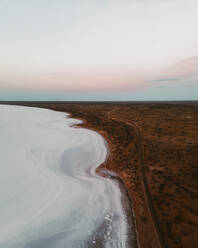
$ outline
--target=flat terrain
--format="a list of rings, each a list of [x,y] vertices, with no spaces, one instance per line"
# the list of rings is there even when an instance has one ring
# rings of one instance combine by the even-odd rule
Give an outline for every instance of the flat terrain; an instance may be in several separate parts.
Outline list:
[[[75,118],[79,118],[85,121],[83,126],[96,130],[102,134],[109,143],[110,151],[110,155],[107,162],[104,166],[117,173],[126,185],[132,205],[136,220],[137,236],[139,246],[147,248],[168,247],[194,248],[198,246],[198,134],[198,102],[137,103],[132,103],[14,103],[17,104],[26,105],[53,109],[59,111],[69,112]]]

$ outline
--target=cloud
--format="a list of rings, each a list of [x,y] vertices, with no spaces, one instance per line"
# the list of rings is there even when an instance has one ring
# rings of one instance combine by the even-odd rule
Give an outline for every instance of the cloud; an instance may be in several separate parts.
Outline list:
[[[181,80],[181,78],[161,78],[159,79],[149,80],[145,82],[153,83],[154,82],[163,82],[176,81]]]
[[[151,83],[165,83],[169,84],[173,83],[177,83],[181,84],[182,83],[186,83],[186,84],[194,82],[198,82],[198,56],[192,56],[194,57],[187,58],[176,63],[170,66],[163,69],[164,70],[159,71],[154,74],[147,80],[144,82]]]

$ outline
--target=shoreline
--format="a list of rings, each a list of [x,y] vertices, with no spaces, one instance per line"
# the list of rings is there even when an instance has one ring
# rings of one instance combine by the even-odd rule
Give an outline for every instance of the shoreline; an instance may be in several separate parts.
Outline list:
[[[101,173],[105,168],[105,172],[114,180],[118,181],[120,189],[123,188],[127,196],[128,200],[130,204],[130,210],[127,212],[131,211],[131,214],[128,216],[127,214],[127,219],[131,218],[131,222],[132,222],[134,227],[135,241],[132,241],[133,244],[135,248],[142,248],[145,246],[141,244],[141,241],[139,235],[139,231],[142,232],[141,227],[138,230],[137,222],[139,219],[139,215],[137,218],[136,213],[136,212],[133,205],[133,198],[130,194],[129,189],[126,184],[124,178],[120,175],[113,169],[109,169],[112,167],[112,155],[113,155],[111,151],[113,146],[111,141],[108,136],[108,134],[95,127],[94,128],[89,125],[86,119],[77,117],[74,117],[71,112],[64,112],[70,115],[69,116],[69,117],[74,118],[78,118],[81,122],[81,123],[74,125],[77,127],[86,128],[96,132],[100,134],[103,138],[107,145],[107,150],[108,152],[106,160],[96,169],[96,173],[97,173],[102,176],[105,174]],[[153,243],[155,243],[155,245],[150,247],[160,247],[158,248],[162,247],[159,242],[157,236],[154,240],[153,238]],[[110,174],[112,171],[114,175]],[[152,221],[152,225],[156,225],[153,223]]]
[[[81,122],[81,123],[72,125],[75,127],[83,128],[91,130],[97,133],[102,136],[105,145],[107,149],[107,154],[104,162],[97,167],[95,171],[100,176],[108,178],[118,183],[120,191],[122,195],[122,199],[121,200],[124,211],[126,214],[127,223],[128,227],[128,232],[127,232],[130,236],[130,234],[134,235],[134,236],[130,238],[129,236],[128,241],[130,246],[129,247],[138,248],[140,247],[137,237],[138,234],[137,229],[136,221],[135,217],[135,213],[133,209],[132,199],[131,199],[127,188],[122,178],[116,173],[107,169],[111,152],[110,151],[110,141],[107,140],[104,135],[97,131],[97,129],[92,128],[88,127],[86,119],[78,118]],[[68,114],[68,118],[72,118],[77,119],[75,118],[73,117],[72,113],[68,112],[63,112],[67,114]]]
[[[127,209],[123,202],[127,203],[128,197],[122,192],[122,188],[117,178],[112,175],[110,177],[110,172],[106,171],[107,178],[102,173],[97,173],[97,168],[107,161],[109,153],[108,147],[104,138],[98,133],[89,129],[80,127],[81,121],[63,112],[31,107],[33,108],[18,106],[1,106],[2,121],[1,126],[7,125],[12,122],[12,116],[16,117],[13,125],[22,135],[14,136],[15,140],[19,139],[23,142],[15,142],[19,145],[26,147],[26,152],[29,156],[30,162],[34,161],[33,168],[37,168],[37,163],[39,164],[43,162],[34,153],[30,154],[34,148],[28,148],[38,146],[37,151],[48,152],[53,147],[56,151],[60,149],[61,153],[53,153],[59,154],[60,160],[60,167],[55,161],[55,167],[51,166],[47,159],[43,165],[43,168],[39,170],[35,177],[38,178],[41,171],[43,176],[41,182],[46,181],[49,185],[61,186],[61,195],[59,190],[55,191],[54,199],[51,195],[54,191],[47,187],[47,195],[43,190],[41,198],[45,200],[45,196],[52,198],[52,203],[46,197],[46,210],[40,214],[50,213],[51,205],[58,209],[57,204],[61,206],[64,211],[60,216],[54,211],[42,225],[46,225],[48,230],[53,229],[47,238],[45,233],[39,237],[34,233],[41,231],[38,225],[32,225],[33,231],[29,233],[28,228],[24,225],[23,233],[33,237],[29,240],[19,239],[24,246],[47,247],[50,240],[55,243],[60,241],[61,245],[56,247],[62,247],[64,241],[69,241],[67,238],[68,233],[65,232],[65,237],[61,239],[64,235],[64,231],[68,228],[76,228],[76,222],[83,223],[83,225],[79,225],[81,232],[75,232],[81,236],[74,235],[74,243],[72,238],[69,244],[78,244],[88,244],[89,247],[103,247],[110,243],[120,247],[131,247],[130,234],[134,233],[127,221],[128,214]],[[69,220],[69,218],[64,219],[64,215],[71,209],[64,205],[67,203],[72,207],[69,216],[74,215],[74,227],[72,221],[67,228],[66,221],[64,226],[58,227],[58,220],[55,226],[55,219]],[[67,187],[71,190],[71,184],[74,188],[73,193],[78,192],[73,199],[81,202],[81,194],[84,196],[83,201],[83,205],[76,205],[75,211],[75,201],[67,201],[71,198],[67,191]],[[26,179],[23,173],[25,166],[29,161],[27,158],[26,163],[21,163],[22,167],[16,168],[23,172],[15,175],[16,181],[20,180],[21,175]],[[46,144],[45,135],[45,130],[50,138],[52,146]],[[73,140],[73,136],[76,143],[67,149],[67,141]],[[39,132],[38,139],[31,135],[33,129]],[[49,133],[51,127],[51,123],[55,124],[55,134],[52,130],[52,137]],[[6,238],[0,241],[7,247],[11,247]],[[37,185],[32,184],[32,190],[29,195],[30,199]],[[23,156],[24,151],[14,154],[13,150],[10,150],[13,155]],[[19,247],[17,238],[12,239],[13,244]],[[38,208],[34,209],[37,214],[42,209],[38,203]],[[11,204],[10,210],[15,210],[15,205]],[[26,197],[26,186],[24,193],[21,189],[22,195]],[[83,213],[82,211],[85,203],[88,203]],[[22,211],[26,210],[26,205],[21,204],[23,208]],[[60,173],[53,173],[49,170],[49,177],[48,174],[48,169],[52,169],[52,171]],[[86,218],[77,218],[81,214]],[[22,125],[18,130],[18,123]],[[8,185],[12,185],[7,178]],[[13,193],[7,190],[8,195]],[[83,146],[78,150],[79,144]],[[23,132],[28,132],[24,137]],[[62,191],[67,194],[62,196]],[[28,218],[23,218],[25,223]],[[7,137],[9,142],[9,130]],[[55,139],[60,135],[61,139]],[[74,147],[74,153],[70,150]],[[77,159],[75,164],[75,158],[77,154]],[[13,165],[8,163],[8,167]],[[62,178],[62,174],[67,177]],[[38,180],[38,189],[42,182],[40,185]],[[29,170],[30,175],[33,171]],[[84,228],[87,224],[88,229]],[[14,145],[14,151],[17,150]],[[94,214],[89,216],[90,212]],[[59,199],[56,195],[61,196]],[[23,130],[23,122],[25,126]],[[10,149],[7,149],[8,154]],[[4,129],[2,131],[4,135]]]

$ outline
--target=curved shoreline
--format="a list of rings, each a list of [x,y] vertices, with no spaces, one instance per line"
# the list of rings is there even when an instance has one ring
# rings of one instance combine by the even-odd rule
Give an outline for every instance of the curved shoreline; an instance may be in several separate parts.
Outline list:
[[[114,165],[112,165],[114,152],[110,151],[113,147],[112,140],[108,137],[109,133],[100,129],[97,125],[91,123],[87,119],[80,117],[82,113],[81,111],[77,112],[74,116],[74,111],[70,112],[68,111],[72,117],[79,119],[83,122],[77,125],[78,126],[90,129],[97,132],[104,137],[108,145],[109,151],[109,156],[107,160],[98,168],[100,169],[104,168],[108,171],[113,171],[116,175],[122,182],[128,194],[128,198],[131,204],[130,205],[132,213],[132,217],[134,221],[135,233],[136,238],[135,243],[135,247],[145,247],[149,244],[151,247],[158,248],[162,247],[160,240],[158,236],[158,230],[155,229],[155,225],[154,221],[150,212],[150,207],[147,203],[147,197],[144,196],[143,202],[136,202],[135,210],[133,209],[133,205],[132,203],[133,199],[137,200],[138,198],[135,191],[131,190],[127,184],[127,180],[122,176],[122,174],[116,171]],[[137,141],[137,149],[138,159],[140,159],[140,163],[138,167],[139,173],[141,174],[140,183],[142,188],[142,192],[145,191],[143,182],[142,177],[141,164],[141,160],[139,156],[139,141]],[[148,225],[146,228],[147,232],[143,231],[144,225],[138,225],[138,223],[142,222],[141,215],[145,215],[146,221],[148,217]],[[152,232],[149,238],[146,236],[148,231]],[[131,127],[129,126],[132,132],[133,132],[137,135]],[[119,124],[123,122],[117,121]],[[142,209],[138,210],[139,206]],[[124,122],[123,125],[127,125]],[[112,112],[111,110],[108,114]],[[131,196],[135,193],[133,197]],[[143,214],[141,213],[143,210]]]
[[[98,132],[85,128],[79,127],[79,119],[70,117],[62,112],[55,114],[49,111],[34,108],[30,109],[16,106],[12,108],[6,106],[1,109],[2,119],[2,133],[9,146],[11,137],[15,139],[16,145],[14,142],[11,149],[7,148],[6,151],[13,154],[12,160],[6,160],[8,170],[15,160],[15,156],[18,158],[25,157],[25,163],[17,164],[15,169],[18,173],[13,173],[12,181],[8,180],[3,191],[7,198],[14,194],[20,205],[18,210],[21,214],[16,226],[20,224],[22,228],[18,234],[14,230],[11,234],[9,226],[7,227],[8,237],[4,237],[1,241],[7,247],[22,247],[26,248],[39,247],[48,247],[50,241],[63,243],[62,242],[68,241],[71,247],[85,247],[85,242],[91,242],[89,247],[109,247],[110,244],[116,247],[130,247],[128,239],[131,235],[127,221],[127,215],[122,200],[126,198],[115,180],[113,180],[112,175],[105,178],[101,173],[97,173],[97,168],[100,167],[102,161],[106,162],[108,157],[108,147],[104,138]],[[28,206],[18,199],[16,193],[20,194],[21,198],[29,202],[34,194],[38,196],[36,201],[32,200],[33,210],[28,208],[29,215],[22,214]],[[22,177],[23,186],[15,191],[8,189],[18,180]],[[6,213],[12,213],[15,219],[15,207],[13,204],[7,204],[8,209]],[[69,238],[68,235],[71,231],[72,225],[79,227]],[[102,223],[105,227],[100,234],[95,231]],[[32,182],[29,186],[27,182],[26,176]],[[38,180],[37,187],[34,187],[34,180]],[[43,217],[43,222],[39,222],[38,216]],[[42,192],[42,197],[39,190],[44,185],[44,189]],[[39,229],[41,225],[45,226],[46,230]],[[45,212],[43,212],[43,200],[45,203]],[[31,230],[28,230],[29,220],[31,224]],[[18,128],[18,124],[20,127],[17,133],[14,130]],[[101,243],[96,244],[96,237]],[[66,124],[64,120],[65,116],[68,120]],[[18,143],[18,150],[14,151]],[[83,225],[87,225],[87,228],[83,229]],[[26,234],[29,238],[22,238]],[[71,222],[69,227],[67,221]],[[9,179],[9,172],[6,177]],[[92,239],[89,241],[89,234]],[[5,226],[4,221],[1,225]],[[15,118],[13,123],[13,114]],[[72,195],[69,193],[72,189]],[[55,180],[54,184],[50,183]],[[62,247],[57,243],[58,247]]]
[[[135,215],[135,213],[133,209],[132,199],[130,198],[128,189],[123,180],[118,174],[114,172],[109,170],[107,167],[108,161],[109,163],[110,153],[110,142],[105,135],[98,131],[97,129],[91,128],[87,125],[87,120],[86,120],[82,118],[78,118],[81,122],[82,123],[74,124],[75,127],[84,128],[91,130],[101,135],[104,140],[104,143],[107,149],[107,152],[106,157],[104,162],[96,168],[96,173],[103,177],[107,177],[111,179],[116,181],[119,185],[122,195],[122,204],[125,211],[127,220],[130,230],[128,230],[129,232],[130,237],[128,241],[130,246],[128,247],[132,247],[136,248],[141,247],[137,238],[138,233],[136,220]],[[74,118],[71,112],[65,112],[67,113],[69,118]]]

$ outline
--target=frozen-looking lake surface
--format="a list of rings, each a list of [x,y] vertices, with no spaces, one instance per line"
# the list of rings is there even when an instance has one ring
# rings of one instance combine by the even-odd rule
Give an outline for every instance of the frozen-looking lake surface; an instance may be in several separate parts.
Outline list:
[[[81,121],[69,118],[65,113],[44,109],[16,106],[0,105],[0,229],[0,248],[74,248],[101,247],[122,248],[127,247],[127,221],[121,202],[121,194],[119,186],[111,179],[102,177],[96,174],[95,170],[105,159],[107,155],[107,149],[103,138],[95,132],[87,129],[71,127]]]

